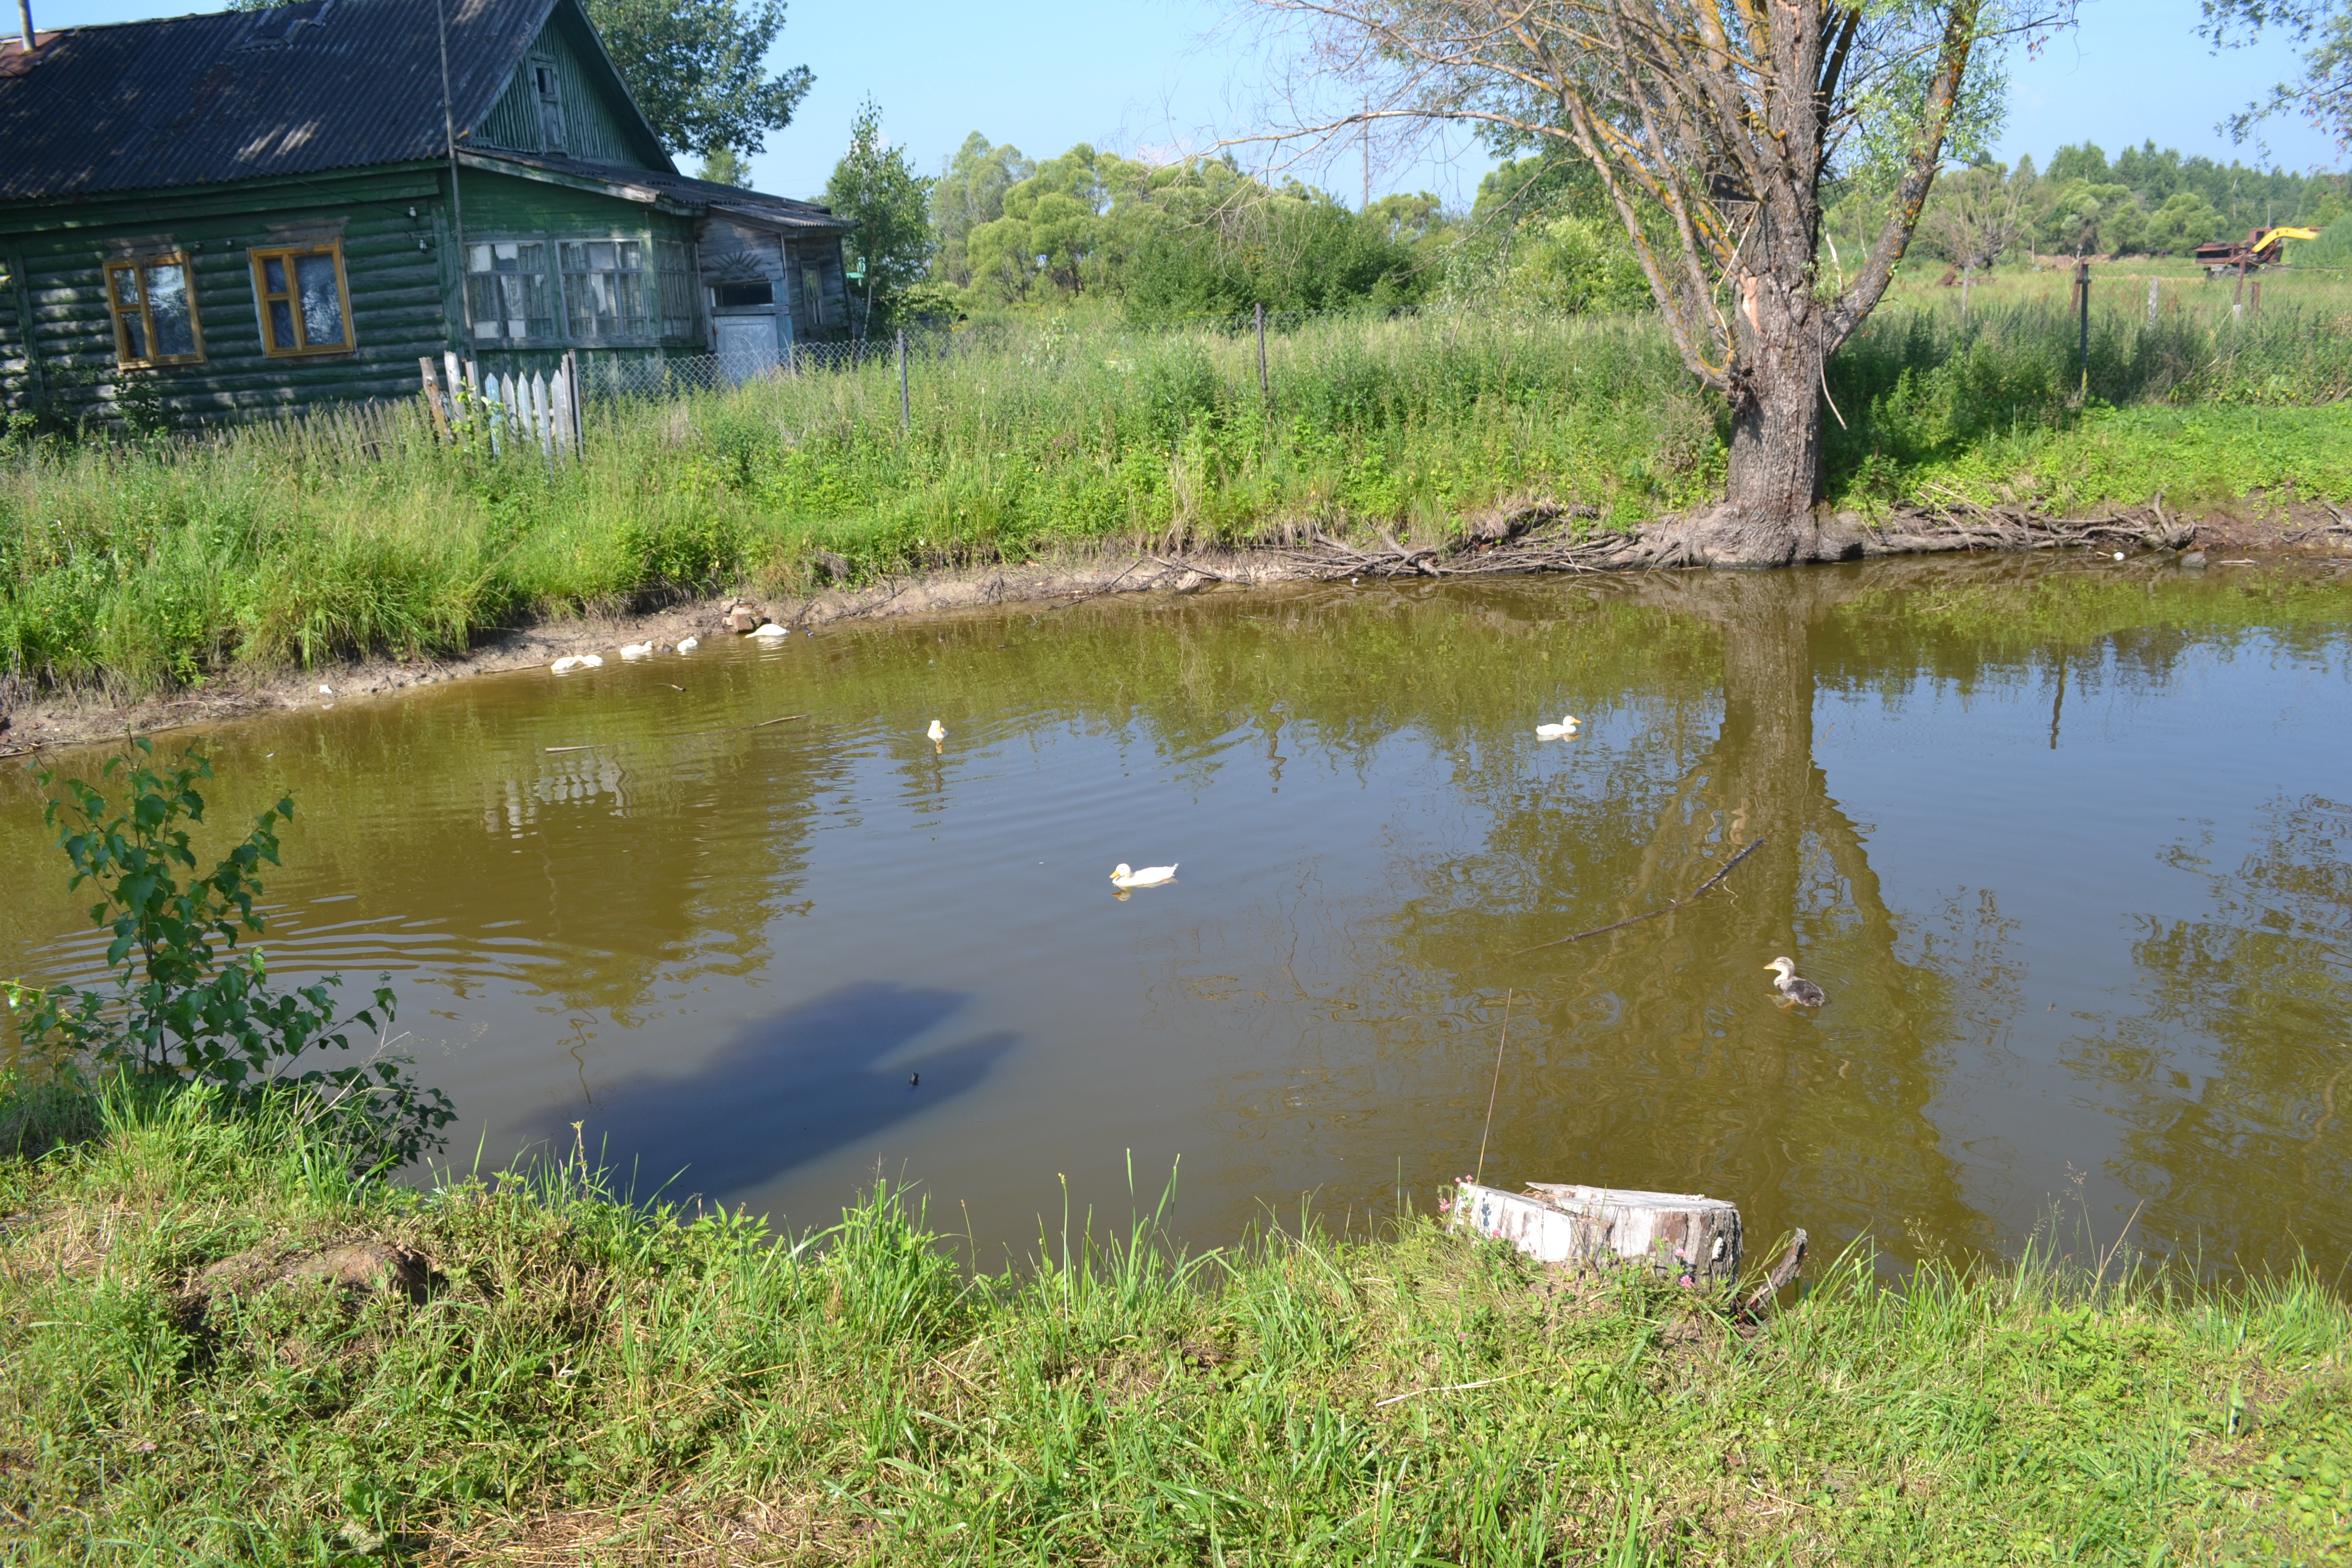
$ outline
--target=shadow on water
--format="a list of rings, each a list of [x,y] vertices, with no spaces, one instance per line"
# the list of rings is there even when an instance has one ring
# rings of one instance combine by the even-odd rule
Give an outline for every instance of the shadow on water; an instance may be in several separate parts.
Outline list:
[[[726,1199],[979,1087],[1017,1039],[1008,1031],[993,1031],[883,1067],[880,1062],[949,1019],[968,999],[964,993],[880,981],[845,984],[771,1017],[754,1021],[688,1075],[637,1074],[599,1088],[583,1118],[582,1134],[607,1167],[634,1177],[625,1184],[638,1197]],[[568,1144],[572,1119],[556,1112],[532,1130],[537,1139]]]

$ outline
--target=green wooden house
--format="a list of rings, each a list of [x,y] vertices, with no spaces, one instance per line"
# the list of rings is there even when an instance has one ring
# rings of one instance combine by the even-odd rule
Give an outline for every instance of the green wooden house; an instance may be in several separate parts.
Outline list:
[[[821,206],[681,176],[626,89],[578,0],[305,0],[293,5],[48,32],[0,47],[0,408],[105,419],[134,412],[185,424],[417,390],[419,357],[455,352],[494,372],[548,370],[573,351],[589,384],[635,380],[666,361],[693,376],[751,374],[789,357],[795,345],[848,335],[840,221]]]

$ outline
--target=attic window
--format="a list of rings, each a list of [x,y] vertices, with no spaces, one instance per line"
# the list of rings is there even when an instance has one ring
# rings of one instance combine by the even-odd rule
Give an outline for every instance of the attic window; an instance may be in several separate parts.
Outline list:
[[[539,107],[543,149],[550,152],[563,152],[566,145],[560,77],[553,61],[535,58],[529,65]]]

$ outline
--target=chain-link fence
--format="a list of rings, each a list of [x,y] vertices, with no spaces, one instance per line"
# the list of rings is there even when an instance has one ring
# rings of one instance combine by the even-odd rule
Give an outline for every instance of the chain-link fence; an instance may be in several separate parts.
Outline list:
[[[901,349],[901,334],[886,337],[835,342],[795,342],[779,352],[679,353],[608,358],[582,364],[583,393],[592,401],[660,400],[727,390],[751,381],[783,376],[843,373],[875,364],[895,364]],[[918,324],[903,331],[904,352],[909,363],[935,363],[976,351],[1004,346],[1013,335],[1000,322],[977,327]]]

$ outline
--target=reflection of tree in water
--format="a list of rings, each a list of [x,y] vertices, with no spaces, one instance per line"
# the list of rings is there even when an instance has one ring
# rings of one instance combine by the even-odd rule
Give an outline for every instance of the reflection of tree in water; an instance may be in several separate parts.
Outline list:
[[[2352,1184],[2352,868],[2344,849],[2352,839],[2352,806],[2316,796],[2274,805],[2259,824],[2260,847],[2233,869],[2216,868],[2194,846],[2175,846],[2168,862],[2205,881],[2211,909],[2200,920],[2147,920],[2133,955],[2143,974],[2143,1011],[2070,1054],[2070,1066],[2113,1095],[2129,1129],[2114,1174],[2148,1203],[2142,1223],[2150,1234],[2186,1249],[2202,1243],[2244,1261],[2285,1262],[2300,1248],[2316,1257],[2342,1257],[2352,1237],[2343,1194]]]
[[[1946,977],[1905,954],[1906,932],[1885,903],[1859,829],[1832,799],[1812,753],[1817,649],[1851,575],[1817,572],[1644,584],[1645,595],[1707,620],[1721,637],[1723,721],[1714,742],[1674,783],[1662,810],[1636,832],[1584,835],[1549,808],[1497,812],[1487,856],[1529,868],[1554,899],[1459,910],[1451,921],[1489,955],[1661,906],[1696,885],[1746,843],[1765,841],[1716,893],[1687,910],[1584,943],[1538,949],[1461,978],[1487,991],[1507,974],[1549,1002],[1545,1021],[1559,1048],[1589,1056],[1593,1071],[1527,1073],[1516,1087],[1515,1173],[1736,1194],[1757,1220],[1853,1233],[1888,1215],[1917,1215],[1955,1240],[1986,1239],[1927,1107],[1948,1068],[1957,1001]],[[1776,954],[1793,953],[1834,998],[1819,1016],[1782,1012],[1773,1002],[1761,966]]]
[[[1988,896],[1953,900],[1927,929],[1909,930],[1887,909],[1859,828],[1836,804],[1812,758],[1815,669],[1843,658],[1834,611],[1855,578],[1839,572],[1615,583],[1598,591],[1617,602],[1582,627],[1591,689],[1615,692],[1610,642],[1633,645],[1678,625],[1709,626],[1718,669],[1650,669],[1641,687],[1658,708],[1628,741],[1572,741],[1531,770],[1534,711],[1523,683],[1503,694],[1513,711],[1465,735],[1427,725],[1450,794],[1471,809],[1454,841],[1402,849],[1390,888],[1351,919],[1307,884],[1206,965],[1230,969],[1233,994],[1278,1004],[1255,1028],[1287,1066],[1288,1083],[1234,1084],[1220,1121],[1250,1149],[1234,1175],[1265,1192],[1328,1181],[1336,1168],[1420,1183],[1465,1168],[1475,1154],[1505,990],[1517,994],[1489,1174],[1701,1190],[1738,1197],[1758,1226],[1793,1223],[1849,1234],[1898,1215],[1961,1244],[1991,1239],[1927,1110],[1960,1040],[1994,1033],[2015,1005],[2013,965],[2001,962],[2008,929]],[[1571,946],[1536,945],[1670,903],[1757,837],[1767,841],[1715,892],[1688,910]],[[1763,965],[1785,952],[1832,990],[1832,1007],[1812,1017],[1778,1009]],[[1297,716],[1320,726],[1320,705],[1310,693]],[[1711,742],[1687,717],[1721,715]],[[1249,1029],[1252,1001],[1237,1000],[1234,1018]]]

